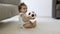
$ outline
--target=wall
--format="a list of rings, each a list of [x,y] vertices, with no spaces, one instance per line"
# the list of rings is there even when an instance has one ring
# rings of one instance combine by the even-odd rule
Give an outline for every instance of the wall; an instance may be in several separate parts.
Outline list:
[[[37,16],[43,16],[47,17],[45,16],[50,17],[52,16],[52,0],[20,0],[23,2],[26,4],[27,4],[28,8],[28,11],[35,11],[37,14]]]

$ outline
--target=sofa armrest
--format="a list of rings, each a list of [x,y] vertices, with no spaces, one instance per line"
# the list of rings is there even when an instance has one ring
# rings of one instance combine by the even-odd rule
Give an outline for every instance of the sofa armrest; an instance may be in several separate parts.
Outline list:
[[[16,5],[12,5],[6,4],[7,5],[3,4],[5,5],[0,5],[0,21],[11,17],[15,16],[19,14],[18,7]]]
[[[20,2],[20,0],[0,0],[0,3],[7,4],[11,4],[18,5]]]

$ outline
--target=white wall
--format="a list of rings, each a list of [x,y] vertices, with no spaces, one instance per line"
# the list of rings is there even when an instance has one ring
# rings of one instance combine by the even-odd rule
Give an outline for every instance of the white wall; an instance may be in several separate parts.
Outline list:
[[[23,2],[26,4],[27,4],[28,8],[28,10],[35,11],[36,12],[38,16],[50,16],[51,18],[52,14],[52,0],[20,0]]]

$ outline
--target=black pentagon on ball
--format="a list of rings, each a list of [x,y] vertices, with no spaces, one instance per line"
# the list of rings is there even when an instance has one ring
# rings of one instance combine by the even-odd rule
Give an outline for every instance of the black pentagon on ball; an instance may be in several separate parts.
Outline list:
[[[34,17],[34,14],[32,14],[32,17]]]
[[[30,12],[29,15],[31,14]]]

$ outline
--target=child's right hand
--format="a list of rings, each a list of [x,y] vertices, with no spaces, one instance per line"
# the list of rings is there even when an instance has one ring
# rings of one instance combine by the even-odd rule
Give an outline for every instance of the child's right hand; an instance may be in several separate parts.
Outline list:
[[[25,22],[29,21],[30,19],[28,17],[24,16],[22,16],[22,20]]]
[[[28,18],[29,20],[33,18],[31,17],[30,15]]]

